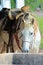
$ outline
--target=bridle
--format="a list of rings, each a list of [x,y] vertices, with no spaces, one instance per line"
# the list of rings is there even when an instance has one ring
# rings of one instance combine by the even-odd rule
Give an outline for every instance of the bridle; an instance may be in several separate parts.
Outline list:
[[[20,39],[22,36],[22,34],[19,38],[18,36],[18,34],[17,32],[15,36],[17,44],[19,48],[21,51],[22,53],[23,51],[22,47],[20,47]],[[35,44],[35,38],[36,34],[34,30],[34,34],[33,37],[34,37],[33,41]],[[33,44],[30,44],[30,49],[32,45]],[[34,28],[34,27],[33,26],[33,28]],[[30,43],[30,42],[29,41],[29,43]]]

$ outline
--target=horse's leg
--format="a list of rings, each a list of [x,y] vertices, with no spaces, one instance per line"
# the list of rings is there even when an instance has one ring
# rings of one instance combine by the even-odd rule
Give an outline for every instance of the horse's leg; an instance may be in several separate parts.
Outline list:
[[[10,33],[9,36],[9,41],[7,47],[7,52],[14,52],[13,45],[13,33]]]

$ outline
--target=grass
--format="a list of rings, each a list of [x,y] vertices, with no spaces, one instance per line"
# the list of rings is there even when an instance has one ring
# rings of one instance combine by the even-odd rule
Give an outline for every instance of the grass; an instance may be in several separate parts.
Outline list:
[[[41,17],[37,16],[37,20],[39,21],[38,24],[39,22],[39,26],[41,34],[41,43],[40,48],[43,48],[43,16]]]

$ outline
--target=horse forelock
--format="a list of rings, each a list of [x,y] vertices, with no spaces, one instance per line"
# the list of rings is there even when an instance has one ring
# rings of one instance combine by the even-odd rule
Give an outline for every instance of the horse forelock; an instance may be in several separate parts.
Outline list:
[[[34,17],[34,15],[31,13],[30,12],[26,13],[25,17],[24,17],[24,25],[26,27],[29,28],[29,27],[33,26],[34,29],[34,35],[36,37],[36,34],[38,30],[38,23],[35,17]],[[29,23],[29,19],[30,19],[30,23]],[[28,20],[28,23],[27,23],[27,20]],[[28,17],[28,18],[27,18]],[[27,19],[26,18],[27,18]]]

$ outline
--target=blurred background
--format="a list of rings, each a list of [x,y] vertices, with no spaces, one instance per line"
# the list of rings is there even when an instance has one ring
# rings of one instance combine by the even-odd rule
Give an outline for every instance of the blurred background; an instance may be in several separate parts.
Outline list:
[[[40,7],[42,11],[43,9],[43,0],[24,0],[25,5],[29,5],[31,10],[34,11],[36,10],[36,8]],[[15,8],[16,6],[16,0],[11,0],[11,8]]]

